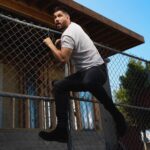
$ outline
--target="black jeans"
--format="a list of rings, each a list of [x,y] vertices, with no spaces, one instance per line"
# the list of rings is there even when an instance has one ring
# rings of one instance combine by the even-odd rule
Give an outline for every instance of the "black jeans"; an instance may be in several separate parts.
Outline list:
[[[95,66],[89,69],[85,70],[81,72],[78,72],[67,77],[62,80],[54,82],[54,93],[56,104],[56,113],[58,121],[58,126],[62,127],[66,127],[67,125],[68,118],[67,114],[68,112],[69,92],[70,91],[76,92],[81,91],[88,91],[92,93],[104,106],[112,115],[115,121],[117,121],[118,114],[119,112],[115,106],[112,100],[108,95],[103,86],[107,79],[107,75],[105,65],[103,64],[104,65]]]

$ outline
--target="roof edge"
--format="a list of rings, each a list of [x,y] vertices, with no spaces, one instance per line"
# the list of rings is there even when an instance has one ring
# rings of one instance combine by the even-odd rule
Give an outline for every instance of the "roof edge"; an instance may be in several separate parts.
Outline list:
[[[127,34],[127,35],[132,37],[138,40],[142,43],[146,42],[144,41],[144,37],[141,35],[121,25],[113,21],[112,20],[105,17],[86,7],[74,1],[70,0],[69,1],[67,0],[56,0],[59,2],[65,5],[78,11],[85,14],[86,15],[88,15],[94,19],[96,19],[96,20],[101,22],[107,25],[108,26],[109,26],[122,32],[125,34]]]

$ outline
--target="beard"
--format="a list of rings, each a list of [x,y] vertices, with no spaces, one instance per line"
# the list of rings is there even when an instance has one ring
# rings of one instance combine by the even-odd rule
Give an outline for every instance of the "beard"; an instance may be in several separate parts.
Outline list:
[[[66,26],[62,24],[58,23],[57,25],[56,23],[56,28],[60,31],[64,31],[66,28]]]

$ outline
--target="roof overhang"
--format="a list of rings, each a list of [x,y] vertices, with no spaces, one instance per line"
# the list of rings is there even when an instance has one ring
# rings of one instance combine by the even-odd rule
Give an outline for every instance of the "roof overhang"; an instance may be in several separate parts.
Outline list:
[[[46,25],[50,26],[51,28],[55,28],[53,21],[53,17],[49,12],[57,5],[64,5],[70,9],[72,20],[73,21],[78,23],[81,25],[94,41],[103,45],[111,47],[121,51],[123,51],[133,47],[141,44],[144,43],[144,37],[135,32],[130,30],[115,22],[93,11],[71,0],[20,0],[22,1],[14,0],[1,0],[0,5],[0,7],[19,14],[35,20],[45,24]]]

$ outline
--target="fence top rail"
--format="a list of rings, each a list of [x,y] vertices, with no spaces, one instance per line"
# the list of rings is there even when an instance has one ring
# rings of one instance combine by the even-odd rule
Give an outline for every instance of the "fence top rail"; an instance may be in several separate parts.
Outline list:
[[[48,28],[39,26],[40,25],[31,24],[33,23],[28,23],[24,21],[18,20],[20,19],[10,17],[2,14],[0,14],[0,17],[7,19],[11,21],[13,21],[20,24],[27,25],[31,27],[32,27],[43,30],[48,32],[52,32],[57,34],[61,34],[61,32]]]
[[[23,94],[13,93],[0,91],[0,96],[3,97],[19,98],[24,99],[28,99],[39,100],[52,101],[55,99],[50,97],[36,96],[27,95]]]
[[[51,32],[57,34],[62,34],[62,32],[59,32],[59,31],[44,27],[41,27],[41,26],[30,23],[28,23],[24,21],[18,20],[20,19],[10,17],[2,14],[0,14],[0,17],[13,21],[14,21],[21,24],[31,26],[29,27],[33,27],[39,29],[44,30],[50,33]],[[150,61],[140,58],[136,56],[134,56],[130,54],[128,54],[124,52],[122,52],[118,50],[104,45],[96,42],[94,42],[95,45],[105,49],[107,49],[114,52],[119,53],[126,56],[137,59],[143,61],[147,63],[150,63]]]
[[[127,104],[117,103],[116,102],[116,106],[125,107],[129,108],[142,110],[149,111],[150,111],[150,108],[143,107],[139,106],[135,106]]]
[[[137,59],[143,61],[147,63],[150,63],[150,61],[146,60],[136,56],[134,56],[130,54],[117,50],[113,48],[111,48],[109,47],[96,42],[94,42],[95,45],[102,48],[107,49],[114,52],[119,53],[126,56]]]
[[[54,98],[50,97],[36,96],[34,96],[22,94],[15,93],[5,92],[0,91],[0,96],[3,97],[7,97],[16,98],[20,99],[18,98],[24,99],[28,99],[39,100],[50,101],[54,101]],[[150,111],[150,108],[140,107],[142,106],[138,107],[140,106],[127,105],[129,104],[116,103],[116,106],[131,108],[136,109]],[[70,97],[70,100],[82,101],[84,102],[99,103],[99,101],[97,100],[89,100],[82,98],[74,97]]]
[[[13,93],[0,91],[0,97],[6,97],[15,98],[20,99],[18,98],[22,99],[26,99],[39,100],[50,101],[54,101],[54,98],[52,97],[36,96],[27,95],[23,94]],[[90,100],[82,98],[74,97],[69,97],[70,100],[82,101],[87,102],[95,103],[99,103],[99,101],[95,100]]]

